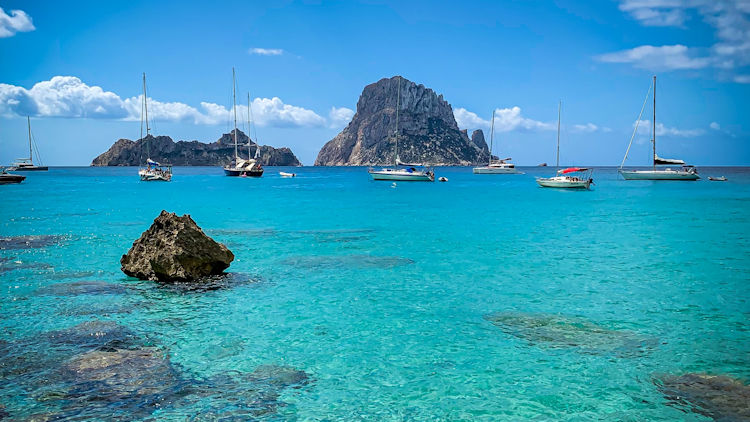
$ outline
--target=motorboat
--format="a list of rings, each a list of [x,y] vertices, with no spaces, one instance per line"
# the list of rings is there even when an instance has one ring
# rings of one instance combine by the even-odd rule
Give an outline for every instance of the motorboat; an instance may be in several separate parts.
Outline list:
[[[283,172],[279,172],[279,175],[282,177],[287,178],[291,178],[296,177],[296,174],[294,173]]]
[[[727,181],[728,179],[724,176],[720,176],[718,177],[708,177],[708,180],[711,181]]]
[[[16,184],[20,183],[24,181],[26,177],[22,175],[13,174],[7,172],[4,167],[0,172],[0,184]]]

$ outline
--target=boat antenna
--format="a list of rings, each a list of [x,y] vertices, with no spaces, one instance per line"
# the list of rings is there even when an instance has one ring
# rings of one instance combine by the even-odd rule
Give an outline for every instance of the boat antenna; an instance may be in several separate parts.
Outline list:
[[[558,114],[557,136],[557,144],[556,165],[556,172],[559,171],[559,165],[560,135],[560,131],[561,109],[561,100],[559,101]]]
[[[648,99],[651,93],[651,86],[650,84],[640,112],[637,120],[636,121],[635,127],[632,135],[625,155],[620,165],[620,169],[622,169],[628,156],[633,140],[637,132],[640,121],[646,105]]]
[[[150,146],[148,138],[150,130],[148,118],[147,101],[146,79],[145,72],[143,74],[143,103],[145,114],[146,138],[147,138],[146,142],[147,148],[147,158],[150,159]],[[141,130],[141,136],[142,134],[142,128]]]
[[[398,153],[398,149],[399,127],[399,119],[400,97],[400,86],[401,78],[399,74],[398,79],[397,97],[396,118],[396,122],[395,145],[395,165],[398,166],[398,160],[399,162]]]
[[[653,135],[652,139],[653,153],[653,157],[652,161],[654,171],[656,168],[656,149],[655,145],[656,141],[656,77],[654,74],[653,81],[653,87],[654,91],[653,96]]]
[[[495,115],[496,109],[493,109],[491,125],[491,140],[489,152],[489,157],[488,166],[492,164],[492,151],[493,147],[494,129]]]
[[[237,124],[236,101],[236,84],[235,69],[233,66],[233,101],[234,123],[234,136],[235,158],[235,165],[236,165],[238,158],[237,130]]]

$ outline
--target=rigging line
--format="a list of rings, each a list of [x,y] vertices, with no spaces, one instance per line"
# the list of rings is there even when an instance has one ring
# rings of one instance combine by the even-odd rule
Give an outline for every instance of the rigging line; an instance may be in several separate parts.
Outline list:
[[[38,146],[36,142],[36,140],[32,130],[30,128],[30,132],[32,143],[34,148],[33,149],[36,154],[38,162],[39,165],[43,165]]]
[[[632,135],[625,155],[619,168],[622,169],[626,160],[634,138],[637,132],[640,121],[650,94],[651,92],[651,84],[649,84],[649,88],[640,112]]]

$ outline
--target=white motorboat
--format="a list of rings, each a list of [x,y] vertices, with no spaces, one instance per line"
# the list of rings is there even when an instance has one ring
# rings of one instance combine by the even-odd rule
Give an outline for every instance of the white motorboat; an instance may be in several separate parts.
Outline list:
[[[28,135],[29,147],[29,158],[20,158],[12,164],[11,170],[18,171],[48,171],[48,166],[39,165],[35,165],[33,161],[33,149],[32,145],[33,141],[33,138],[30,125],[30,117],[27,116]],[[38,162],[41,161],[39,156],[38,147],[36,153]]]
[[[283,172],[279,172],[279,174],[281,177],[288,178],[296,177],[296,174],[294,173]]]
[[[435,177],[432,169],[427,167],[422,164],[416,164],[404,163],[400,161],[398,153],[398,147],[399,131],[398,127],[399,119],[400,97],[400,89],[401,79],[399,76],[397,94],[396,117],[395,121],[396,127],[395,133],[394,162],[394,167],[387,167],[377,170],[369,167],[368,172],[372,180],[385,181],[424,181],[433,182]]]
[[[560,101],[558,111],[557,144],[556,163],[557,171],[555,176],[547,178],[536,178],[536,182],[542,187],[574,189],[589,189],[594,180],[591,177],[593,170],[586,168],[574,167],[563,169],[559,169],[560,133],[561,111],[561,103]]]
[[[256,143],[255,155],[251,157],[250,147],[251,143],[249,137],[247,145],[248,149],[248,159],[246,160],[239,156],[237,135],[238,131],[237,126],[236,97],[236,84],[235,71],[233,67],[233,101],[234,123],[234,139],[235,155],[234,160],[227,165],[223,167],[224,172],[226,176],[243,177],[261,177],[264,171],[263,167],[259,161],[260,145]],[[251,108],[250,95],[248,92],[248,127],[251,123]]]
[[[728,179],[724,176],[720,176],[718,177],[708,177],[708,180],[711,181],[727,181]]]
[[[145,167],[140,167],[138,173],[140,181],[161,181],[170,182],[172,177],[172,170],[171,165],[167,165],[163,166],[150,158],[150,142],[151,138],[150,131],[150,127],[148,117],[147,101],[146,78],[145,73],[143,73],[143,94],[141,120],[141,140],[145,142],[147,149],[147,158]],[[143,136],[143,131],[145,121],[146,133],[145,139]]]
[[[509,162],[512,158],[507,158],[499,160],[493,160],[492,152],[493,148],[495,113],[495,109],[493,112],[491,122],[490,147],[489,150],[489,160],[487,166],[481,166],[473,168],[473,174],[518,174],[514,164]]]
[[[668,159],[659,157],[656,152],[656,75],[653,78],[653,96],[652,143],[653,155],[652,168],[644,170],[624,170],[623,168],[634,138],[637,132],[641,117],[651,91],[650,87],[638,118],[629,144],[619,170],[619,174],[626,180],[661,180],[684,181],[694,181],[700,179],[696,168],[690,165],[686,165],[684,161],[679,159]],[[656,168],[665,165],[677,165],[682,166],[678,169],[668,168]]]

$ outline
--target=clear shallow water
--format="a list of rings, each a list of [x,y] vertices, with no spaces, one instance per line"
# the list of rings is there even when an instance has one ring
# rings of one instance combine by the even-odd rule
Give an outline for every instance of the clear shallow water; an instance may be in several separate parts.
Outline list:
[[[68,168],[30,175],[23,185],[1,187],[0,236],[62,235],[62,244],[40,248],[0,250],[0,258],[8,258],[0,275],[0,322],[5,368],[0,374],[0,402],[12,419],[43,413],[73,412],[81,418],[131,414],[133,406],[142,408],[141,418],[185,419],[235,415],[241,384],[220,384],[220,376],[251,373],[261,365],[285,365],[307,372],[311,380],[303,385],[275,390],[266,408],[251,416],[272,420],[602,420],[706,420],[703,416],[669,404],[653,383],[661,374],[699,372],[722,374],[750,381],[750,170],[701,168],[702,175],[726,175],[730,182],[625,182],[617,179],[615,169],[596,169],[594,191],[572,192],[537,188],[533,177],[551,174],[553,169],[527,168],[524,175],[473,175],[468,168],[437,169],[449,183],[382,183],[369,181],[364,168],[298,168],[298,178],[282,179],[274,167],[261,179],[226,178],[216,168],[176,168],[172,184],[138,183],[134,168]],[[49,333],[92,320],[114,321],[163,354],[186,381],[216,390],[213,396],[190,400],[166,400],[159,406],[135,400],[85,410],[86,394],[61,399],[69,388],[59,371],[86,347],[49,341]],[[237,255],[229,270],[238,274],[227,288],[194,293],[127,278],[119,269],[119,259],[162,209],[191,215],[207,233],[228,246]],[[113,294],[55,294],[48,286],[89,280],[103,281],[126,287]],[[493,324],[494,313],[511,316],[508,326]],[[556,318],[550,332],[538,325],[548,317]]]

